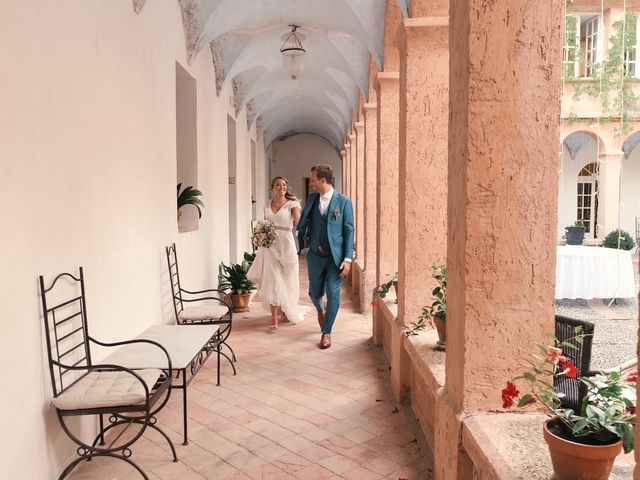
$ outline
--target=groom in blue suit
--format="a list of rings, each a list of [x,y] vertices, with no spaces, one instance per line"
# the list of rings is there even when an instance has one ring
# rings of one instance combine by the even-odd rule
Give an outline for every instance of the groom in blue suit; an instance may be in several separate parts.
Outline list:
[[[349,274],[354,248],[354,218],[352,202],[348,197],[334,190],[334,170],[328,165],[318,164],[311,169],[310,186],[313,191],[309,196],[298,226],[299,249],[308,244],[307,264],[309,279],[309,295],[318,313],[318,320],[322,334],[319,347],[325,349],[331,347],[331,332],[340,305],[340,291],[342,280]],[[327,299],[325,311],[324,300],[325,293]]]

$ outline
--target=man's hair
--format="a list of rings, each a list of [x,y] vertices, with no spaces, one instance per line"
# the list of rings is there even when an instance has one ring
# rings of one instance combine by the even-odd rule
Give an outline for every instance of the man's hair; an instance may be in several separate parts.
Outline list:
[[[318,179],[325,178],[326,182],[333,186],[335,179],[333,170],[331,166],[324,164],[318,164],[312,167],[311,171],[315,171]]]

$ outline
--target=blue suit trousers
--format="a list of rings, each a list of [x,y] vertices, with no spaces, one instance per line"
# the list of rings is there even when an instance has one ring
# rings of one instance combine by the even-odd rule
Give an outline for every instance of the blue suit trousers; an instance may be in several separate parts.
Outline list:
[[[310,251],[307,256],[307,265],[309,277],[309,295],[318,312],[325,311],[325,315],[322,333],[331,333],[334,322],[336,318],[340,303],[340,292],[342,281],[339,268],[336,266],[332,255],[320,256]],[[327,301],[326,306],[326,312],[324,306],[324,299],[325,293]]]

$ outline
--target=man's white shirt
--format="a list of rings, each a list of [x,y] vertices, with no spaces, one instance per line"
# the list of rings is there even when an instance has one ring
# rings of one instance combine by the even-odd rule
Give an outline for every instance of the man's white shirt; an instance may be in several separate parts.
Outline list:
[[[319,208],[321,215],[325,214],[331,201],[334,191],[333,187],[330,190],[320,196]]]

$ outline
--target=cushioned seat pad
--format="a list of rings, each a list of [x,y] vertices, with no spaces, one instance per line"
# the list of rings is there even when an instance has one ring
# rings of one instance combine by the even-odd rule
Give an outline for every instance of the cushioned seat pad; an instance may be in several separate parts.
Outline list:
[[[207,306],[189,307],[181,311],[178,315],[179,321],[193,321],[216,320],[228,314],[229,309],[223,305],[211,305]]]
[[[61,410],[72,410],[141,404],[146,400],[144,388],[137,378],[126,372],[119,372],[109,371],[102,372],[92,371],[52,401],[55,407]],[[160,369],[146,369],[135,371],[142,378],[150,391],[162,373]]]

